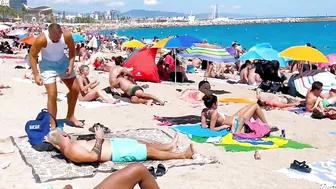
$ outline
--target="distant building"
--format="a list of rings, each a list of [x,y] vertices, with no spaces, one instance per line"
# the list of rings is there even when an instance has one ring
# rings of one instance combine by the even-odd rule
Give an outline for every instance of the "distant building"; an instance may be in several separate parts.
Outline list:
[[[8,6],[9,8],[9,0],[0,0],[0,6]]]
[[[23,3],[26,4],[27,4],[27,0],[10,0],[9,3],[9,7],[18,11],[22,11],[23,9]]]
[[[214,7],[213,16],[212,14],[212,19],[214,19],[218,18],[218,5],[217,3]]]

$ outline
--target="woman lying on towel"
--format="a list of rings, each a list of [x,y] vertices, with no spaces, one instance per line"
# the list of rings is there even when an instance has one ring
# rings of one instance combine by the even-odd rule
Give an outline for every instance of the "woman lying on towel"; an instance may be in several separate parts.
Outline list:
[[[94,188],[95,189],[132,189],[138,184],[140,188],[141,189],[159,189],[159,187],[151,173],[148,171],[146,167],[138,163],[134,163],[112,174],[101,182],[99,185]],[[63,188],[64,189],[73,189],[72,185],[68,185]]]
[[[258,119],[263,123],[268,124],[262,110],[258,104],[250,104],[244,107],[237,112],[232,116],[230,116],[223,114],[218,111],[218,101],[216,95],[207,95],[202,98],[206,107],[206,108],[202,110],[201,115],[201,124],[203,128],[209,128],[213,131],[218,131],[226,129],[231,131],[233,133],[240,133],[244,132],[243,128],[244,124],[244,120],[250,120],[251,118]],[[279,130],[275,127],[271,127],[271,132]],[[210,125],[207,124],[207,120],[210,120]]]
[[[89,68],[87,65],[83,65],[79,67],[80,76],[79,74],[77,77],[77,79],[79,84],[80,90],[79,97],[79,101],[87,101],[85,102],[97,100],[99,98],[110,104],[114,104],[120,101],[120,100],[115,99],[107,94],[104,90],[95,89],[100,83],[95,80],[96,81],[90,82],[89,79],[87,77],[89,74]]]
[[[317,108],[314,109],[312,114],[311,117],[315,119],[319,119],[328,118],[334,120],[336,119],[336,108],[334,107],[328,107],[330,108],[326,108],[322,110],[323,109]]]
[[[289,97],[282,95],[280,96],[276,94],[266,93],[261,93],[259,89],[256,90],[257,104],[261,107],[268,107],[285,109],[286,108],[293,108],[302,105],[304,105],[304,101],[301,101],[294,98]]]

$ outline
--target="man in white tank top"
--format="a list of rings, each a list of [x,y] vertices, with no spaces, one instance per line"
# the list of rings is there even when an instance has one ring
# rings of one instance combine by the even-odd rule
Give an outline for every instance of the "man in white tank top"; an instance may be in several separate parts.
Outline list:
[[[48,102],[47,107],[50,114],[56,118],[57,110],[57,91],[56,78],[58,75],[69,89],[68,98],[68,111],[66,119],[69,124],[79,127],[83,127],[84,123],[78,120],[74,117],[74,113],[79,91],[77,84],[75,81],[74,65],[75,57],[75,43],[70,32],[63,32],[61,26],[55,23],[52,24],[48,26],[48,30],[43,32],[35,41],[30,50],[30,60],[32,71],[35,76],[35,82],[40,86],[44,85],[47,91],[48,97]],[[37,56],[41,52],[42,59],[39,65],[41,73],[38,72],[37,65]],[[55,129],[57,126],[54,120],[51,118],[51,129]],[[67,46],[69,50],[69,57],[65,56],[64,50]]]

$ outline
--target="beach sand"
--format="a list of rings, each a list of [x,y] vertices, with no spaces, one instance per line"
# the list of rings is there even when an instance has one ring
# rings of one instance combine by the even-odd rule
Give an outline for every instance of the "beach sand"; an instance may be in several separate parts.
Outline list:
[[[335,130],[335,122],[328,120],[316,120],[286,111],[273,110],[264,113],[270,124],[286,130],[286,137],[304,143],[310,144],[319,149],[305,149],[301,150],[285,149],[280,149],[261,151],[262,159],[258,161],[253,158],[254,152],[234,153],[225,152],[223,148],[208,144],[202,144],[194,143],[195,151],[217,160],[221,163],[199,166],[189,166],[170,169],[166,175],[156,180],[161,189],[189,189],[228,188],[232,189],[253,188],[275,189],[292,188],[315,188],[320,188],[320,185],[301,180],[295,180],[274,172],[279,169],[288,167],[294,159],[305,161],[309,163],[324,161],[334,158],[336,154],[335,143],[335,137],[328,133]],[[65,131],[79,133],[89,133],[87,129],[95,123],[99,122],[107,126],[113,131],[141,128],[158,128],[173,134],[173,130],[167,127],[159,127],[153,119],[153,115],[168,116],[175,116],[192,114],[199,115],[202,108],[193,108],[187,103],[177,98],[179,94],[176,89],[196,88],[198,85],[182,86],[150,83],[147,91],[171,103],[163,107],[157,106],[150,107],[143,105],[131,105],[119,107],[107,107],[88,109],[80,106],[76,106],[76,115],[78,119],[86,119],[85,129],[65,127]],[[15,70],[15,60],[6,60],[4,64],[0,65],[0,83],[10,85],[12,89],[1,89],[3,94],[0,98],[0,114],[1,126],[0,139],[12,136],[18,137],[26,134],[24,128],[26,122],[34,118],[41,109],[46,107],[47,98],[45,94],[45,89],[34,84],[25,83],[12,80],[11,78],[21,78],[26,70]],[[0,188],[15,188],[36,189],[51,186],[57,189],[69,184],[84,189],[92,188],[109,175],[109,173],[98,173],[95,177],[70,180],[61,180],[39,184],[34,181],[32,174],[32,169],[25,164],[18,151],[9,140],[0,140],[0,150],[14,149],[16,153],[0,155],[1,164],[8,162],[10,166],[5,169],[0,169]],[[212,83],[214,89],[230,91],[232,93],[220,96],[255,98],[255,91],[249,90],[247,86]],[[223,113],[233,114],[245,104],[231,104],[218,107]],[[66,118],[67,104],[63,102],[58,102],[58,118]],[[68,93],[64,84],[58,84],[58,90],[63,94]],[[97,78],[101,83],[100,88],[106,87],[108,83],[107,79]],[[195,75],[187,75],[197,83],[201,80],[201,76]],[[186,136],[181,135],[181,140],[185,143],[191,142]],[[279,136],[280,132],[274,133]]]

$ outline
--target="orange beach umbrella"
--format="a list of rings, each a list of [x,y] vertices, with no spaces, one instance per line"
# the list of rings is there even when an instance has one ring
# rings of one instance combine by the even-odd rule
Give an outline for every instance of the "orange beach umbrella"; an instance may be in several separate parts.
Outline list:
[[[20,43],[24,43],[30,45],[32,45],[36,39],[35,37],[27,37],[18,41]]]

